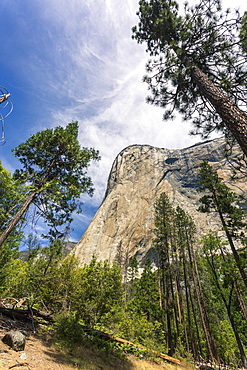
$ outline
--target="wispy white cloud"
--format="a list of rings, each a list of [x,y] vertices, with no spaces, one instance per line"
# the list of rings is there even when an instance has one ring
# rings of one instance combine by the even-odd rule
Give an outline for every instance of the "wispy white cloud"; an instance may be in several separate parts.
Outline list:
[[[46,55],[51,56],[46,61],[45,84],[50,90],[59,95],[61,100],[67,95],[67,104],[53,107],[51,112],[53,125],[64,124],[73,120],[78,120],[80,125],[80,140],[83,146],[94,147],[99,150],[102,158],[100,162],[91,166],[89,172],[93,179],[96,189],[92,204],[99,204],[103,197],[109,172],[114,159],[121,150],[131,144],[148,144],[161,147],[176,148],[188,146],[200,140],[188,136],[189,126],[181,123],[179,119],[171,125],[162,121],[163,111],[159,108],[147,105],[145,100],[148,93],[146,85],[142,82],[142,78],[145,73],[145,64],[148,57],[145,52],[145,47],[131,40],[131,27],[137,23],[138,19],[135,14],[138,9],[138,1],[127,1],[99,0],[89,1],[71,0],[70,2],[58,0],[43,0],[41,16],[44,21],[54,33],[49,35],[53,49],[49,51],[49,43]],[[40,59],[37,65],[41,65],[44,61]],[[58,71],[53,73],[56,63]],[[44,78],[41,73],[39,78]]]
[[[90,166],[89,171],[95,185],[95,195],[93,199],[83,198],[86,207],[99,205],[104,195],[107,180],[112,163],[118,153],[124,148],[133,144],[148,144],[154,146],[170,148],[180,148],[190,146],[201,139],[189,136],[190,124],[181,122],[179,117],[172,123],[162,121],[163,111],[159,108],[148,105],[145,101],[148,92],[147,87],[142,81],[148,56],[145,52],[145,45],[138,45],[131,37],[131,27],[137,23],[138,0],[43,0],[15,2],[12,10],[7,0],[3,0],[5,5],[4,12],[8,6],[13,18],[14,38],[9,33],[5,38],[8,44],[9,49],[15,57],[9,58],[9,64],[22,78],[16,83],[21,91],[26,94],[26,118],[29,123],[26,127],[27,131],[32,133],[51,126],[64,125],[73,120],[78,120],[80,125],[79,137],[82,146],[94,147],[100,151],[101,161]],[[88,212],[83,217],[83,222],[87,223]],[[229,0],[222,0],[224,5]]]

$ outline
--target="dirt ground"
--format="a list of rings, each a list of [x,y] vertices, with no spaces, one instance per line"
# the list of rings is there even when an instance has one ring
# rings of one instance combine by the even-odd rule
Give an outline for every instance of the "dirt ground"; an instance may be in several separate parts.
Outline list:
[[[29,370],[36,370],[40,369],[47,370],[64,370],[75,369],[74,363],[69,364],[65,362],[65,357],[63,360],[63,354],[58,351],[54,348],[47,341],[47,343],[37,335],[32,335],[26,339],[26,345],[24,351],[17,352],[11,349],[2,342],[2,340],[0,342],[0,370],[16,369]],[[5,334],[2,330],[0,333],[2,339]]]
[[[0,330],[0,370],[7,370],[11,369],[18,370],[70,370],[74,369],[97,370],[154,370],[160,370],[164,369],[169,370],[176,370],[176,367],[171,365],[159,362],[159,360],[147,361],[143,359],[137,359],[133,356],[129,356],[125,359],[115,358],[102,358],[102,356],[89,348],[78,348],[74,351],[70,351],[60,350],[45,333],[33,333],[26,338],[26,345],[24,351],[17,352],[10,348],[5,344],[1,340],[5,334],[9,329],[5,328]]]

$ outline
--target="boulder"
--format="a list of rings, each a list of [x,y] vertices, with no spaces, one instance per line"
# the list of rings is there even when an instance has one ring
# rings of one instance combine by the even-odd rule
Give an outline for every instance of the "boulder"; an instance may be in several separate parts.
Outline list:
[[[2,339],[3,343],[4,343],[16,351],[23,351],[25,347],[26,338],[24,334],[19,331],[9,331],[9,332],[5,334],[5,335]]]

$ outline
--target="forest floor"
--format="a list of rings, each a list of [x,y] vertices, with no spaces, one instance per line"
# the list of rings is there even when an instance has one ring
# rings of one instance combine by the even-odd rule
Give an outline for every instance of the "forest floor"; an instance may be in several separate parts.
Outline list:
[[[176,370],[178,367],[165,362],[164,360],[154,358],[150,360],[136,358],[134,355],[119,356],[113,355],[107,355],[96,350],[85,346],[81,346],[68,350],[61,348],[54,341],[48,333],[43,331],[32,334],[26,338],[25,351],[17,352],[4,344],[1,339],[9,329],[1,327],[0,332],[0,370],[7,370],[11,369],[18,370],[73,370],[77,369],[92,370],[163,370]],[[193,369],[191,365],[190,370]]]

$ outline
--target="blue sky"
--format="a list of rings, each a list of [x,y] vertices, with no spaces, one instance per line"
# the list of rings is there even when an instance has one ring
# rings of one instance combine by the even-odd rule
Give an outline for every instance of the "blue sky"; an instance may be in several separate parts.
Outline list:
[[[183,148],[200,141],[199,137],[189,137],[190,126],[178,118],[171,124],[162,121],[163,111],[146,103],[147,87],[142,81],[148,56],[143,45],[138,45],[131,37],[131,27],[137,23],[138,0],[1,0],[0,15],[1,52],[0,63],[0,85],[4,86],[11,94],[14,110],[5,120],[5,145],[0,148],[0,159],[7,170],[14,171],[20,164],[10,151],[38,131],[60,125],[64,126],[71,121],[78,120],[80,127],[79,137],[81,145],[98,149],[102,158],[100,162],[91,166],[89,172],[95,185],[95,194],[93,198],[83,196],[84,206],[84,213],[75,219],[70,240],[79,240],[103,198],[109,173],[114,159],[121,150],[132,144],[145,144],[168,148]],[[225,0],[222,5],[231,6],[231,2]],[[235,5],[245,4],[242,0]]]

